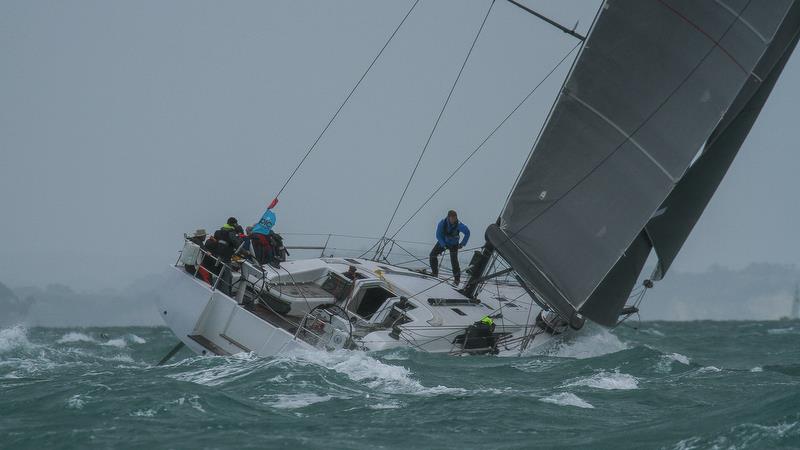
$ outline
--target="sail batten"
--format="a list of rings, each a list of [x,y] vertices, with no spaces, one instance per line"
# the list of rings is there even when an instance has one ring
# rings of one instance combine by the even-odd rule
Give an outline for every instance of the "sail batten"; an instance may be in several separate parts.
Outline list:
[[[486,232],[491,243],[540,297],[567,319],[579,311],[599,323],[607,323],[620,299],[606,304],[595,292],[621,293],[630,282],[630,274],[618,266],[630,252],[636,255],[628,266],[638,268],[649,242],[645,228],[679,181],[734,102],[767,48],[764,37],[774,35],[793,0],[739,0],[720,3],[685,0],[610,0],[605,3],[502,212],[500,224]],[[603,282],[609,278],[619,279],[619,283]],[[592,303],[581,309],[592,296]]]
[[[675,177],[665,168],[646,150],[640,145],[632,135],[628,133],[606,116],[590,105],[582,100],[576,95],[565,89],[565,94],[569,96],[610,125],[624,137],[626,141],[632,144],[658,168],[663,172],[666,177],[674,183],[677,182],[677,178]]]

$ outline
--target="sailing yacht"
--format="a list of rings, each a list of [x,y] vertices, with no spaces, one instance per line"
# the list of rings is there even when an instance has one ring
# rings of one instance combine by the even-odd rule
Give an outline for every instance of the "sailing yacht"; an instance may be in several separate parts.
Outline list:
[[[159,313],[181,342],[197,353],[223,355],[247,351],[267,356],[298,348],[381,350],[400,347],[452,354],[516,354],[580,331],[587,320],[611,328],[638,310],[644,292],[664,277],[749,133],[796,45],[800,31],[800,2],[792,0],[604,0],[586,37],[571,33],[583,42],[573,64],[496,223],[487,226],[484,246],[472,256],[467,285],[456,287],[417,268],[391,264],[377,253],[373,258],[322,257],[282,262],[278,267],[246,261],[222,265],[222,271],[205,282],[196,275],[206,251],[188,239],[171,271],[169,286],[159,300]],[[651,252],[657,261],[652,274],[637,287]]]

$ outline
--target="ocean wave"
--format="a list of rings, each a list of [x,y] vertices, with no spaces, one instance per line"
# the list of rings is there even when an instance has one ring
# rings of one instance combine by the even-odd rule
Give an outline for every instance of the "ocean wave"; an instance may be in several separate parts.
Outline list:
[[[17,325],[10,328],[0,329],[0,353],[3,353],[22,348],[31,348],[33,346],[28,339],[28,330],[24,327],[20,325]]]
[[[662,332],[658,330],[651,328],[644,328],[639,330],[643,333],[659,337],[665,337],[666,335]]]
[[[401,409],[404,406],[401,402],[394,400],[387,401],[368,405],[368,408],[376,410]]]
[[[678,363],[687,366],[691,363],[690,359],[686,356],[679,353],[670,353],[661,355],[660,359],[656,364],[656,369],[660,372],[670,372],[674,363]]]
[[[567,392],[562,392],[538,399],[540,401],[561,406],[570,406],[588,409],[593,409],[594,406],[574,394]]]
[[[598,357],[628,349],[630,347],[605,328],[593,327],[587,324],[588,329],[576,336],[571,336],[557,337],[552,341],[530,350],[523,356],[535,356],[539,355],[566,358],[585,359]]]
[[[563,387],[576,387],[583,386],[597,389],[612,390],[631,390],[638,389],[639,380],[635,377],[628,374],[617,372],[608,372],[603,371],[587,377],[578,378],[563,385]]]
[[[115,339],[111,339],[101,344],[107,346],[111,346],[119,348],[123,348],[127,347],[127,343],[125,339],[123,338],[113,338]]]
[[[675,450],[691,450],[709,448],[728,448],[732,449],[745,448],[769,448],[788,443],[794,442],[795,438],[800,437],[800,422],[781,422],[774,425],[766,425],[751,423],[746,423],[734,426],[728,430],[717,435],[705,438],[694,436],[677,442],[671,449]],[[789,448],[796,448],[792,444]]]
[[[467,394],[465,389],[442,386],[426,387],[412,377],[411,371],[405,367],[386,364],[362,352],[342,350],[331,352],[308,350],[301,350],[292,353],[289,358],[295,362],[308,363],[326,368],[347,376],[350,380],[362,383],[372,389],[391,394],[435,395],[448,394]]]
[[[131,334],[127,335],[127,337],[130,342],[136,344],[144,344],[148,342],[143,338],[135,334]]]
[[[798,333],[798,329],[796,331],[794,327],[788,327],[784,328],[778,328],[768,329],[766,333],[776,335],[789,334],[794,334]]]
[[[131,416],[138,417],[153,417],[155,416],[157,412],[155,410],[151,409],[147,409],[143,410],[138,410],[131,413]]]
[[[273,396],[275,400],[266,404],[279,409],[295,409],[305,407],[317,403],[319,403],[331,400],[333,397],[329,395],[319,395],[311,393],[304,393],[300,394],[280,394]]]
[[[72,409],[83,409],[86,402],[79,393],[69,398],[66,402],[67,408]]]
[[[168,375],[169,377],[180,381],[184,381],[207,386],[217,386],[232,382],[247,376],[256,370],[268,364],[270,360],[258,357],[252,353],[240,353],[231,356],[223,357],[214,357],[196,356],[179,362],[171,366],[188,366],[194,370]],[[193,369],[197,364],[205,365],[203,367]],[[210,363],[214,365],[210,367],[204,367]]]
[[[65,334],[55,342],[59,344],[79,342],[97,342],[95,339],[83,333],[77,332],[69,332]]]

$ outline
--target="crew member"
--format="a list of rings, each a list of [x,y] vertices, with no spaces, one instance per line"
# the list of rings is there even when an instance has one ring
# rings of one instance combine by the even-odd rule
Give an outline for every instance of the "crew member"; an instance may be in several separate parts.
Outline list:
[[[223,261],[227,263],[233,255],[239,248],[242,243],[242,239],[239,235],[238,231],[240,227],[236,218],[231,216],[222,227],[214,233],[214,237],[217,243],[216,248],[216,255]]]
[[[457,286],[460,282],[460,266],[458,260],[458,250],[466,246],[469,239],[470,233],[469,228],[464,224],[459,222],[457,214],[454,210],[450,210],[445,218],[439,222],[436,231],[436,236],[437,242],[430,253],[430,263],[433,276],[438,276],[438,258],[445,250],[449,250],[454,282]],[[463,239],[460,240],[460,234],[463,234]]]
[[[276,222],[276,215],[271,209],[267,209],[260,220],[253,226],[250,234],[254,252],[257,260],[262,265],[272,262],[275,258],[274,247],[270,241],[270,235]]]

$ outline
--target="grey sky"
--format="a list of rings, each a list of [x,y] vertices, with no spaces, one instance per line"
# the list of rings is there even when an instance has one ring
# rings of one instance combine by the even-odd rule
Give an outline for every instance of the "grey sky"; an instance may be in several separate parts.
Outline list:
[[[13,285],[59,282],[83,288],[112,286],[161,269],[175,260],[182,232],[202,227],[212,230],[233,214],[243,222],[254,222],[412,2],[389,0],[229,2],[195,1],[94,2],[23,1],[0,1],[0,233],[5,237],[0,254],[0,280]],[[277,210],[279,231],[381,235],[489,2],[484,0],[423,0],[284,194]],[[714,263],[738,267],[752,261],[800,262],[800,242],[796,237],[798,180],[796,108],[800,94],[800,61],[793,57],[728,176],[673,267],[680,270],[701,270]],[[401,224],[448,172],[469,153],[535,84],[574,46],[574,40],[503,1],[498,0],[395,222]],[[566,63],[400,235],[404,239],[432,242],[433,224],[451,207],[474,229],[474,243],[480,244],[482,231],[497,215],[567,70]],[[554,2],[530,1],[526,3],[585,33],[600,2],[575,0]]]

